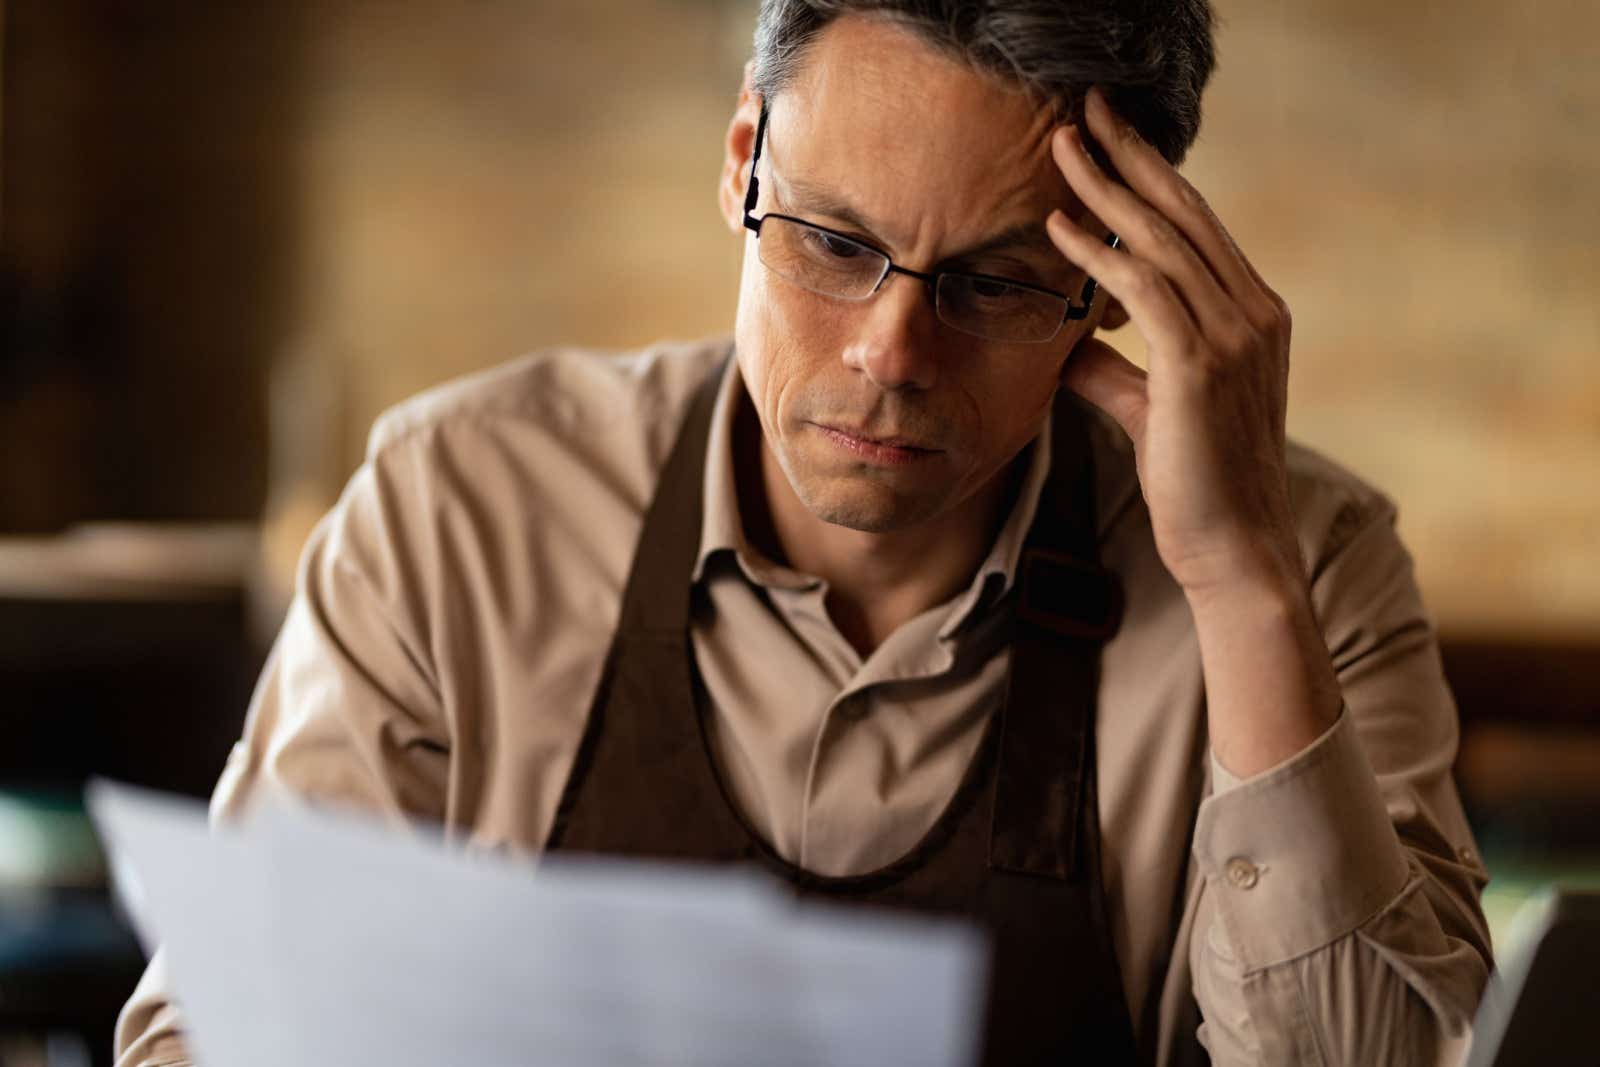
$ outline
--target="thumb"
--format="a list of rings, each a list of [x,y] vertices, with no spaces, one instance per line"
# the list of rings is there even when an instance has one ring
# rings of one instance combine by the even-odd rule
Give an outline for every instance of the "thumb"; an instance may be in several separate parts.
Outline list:
[[[1148,408],[1147,374],[1111,346],[1093,337],[1084,338],[1073,350],[1063,368],[1061,380],[1063,385],[1110,415],[1137,445],[1141,442]]]

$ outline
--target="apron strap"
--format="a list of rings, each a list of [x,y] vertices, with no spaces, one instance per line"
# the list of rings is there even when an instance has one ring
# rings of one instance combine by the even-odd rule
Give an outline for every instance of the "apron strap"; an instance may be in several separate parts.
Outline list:
[[[1093,746],[1101,645],[1115,633],[1121,617],[1121,591],[1116,578],[1098,564],[1094,467],[1084,413],[1068,395],[1058,396],[1052,424],[1051,474],[1021,556],[1016,595],[1016,624],[1007,695],[1001,711],[1000,763],[995,785],[989,861],[994,869],[1065,880],[1098,879],[1098,848],[1088,857],[1082,845],[1086,821],[1099,819],[1093,784]]]
[[[689,626],[691,588],[683,576],[692,573],[700,542],[704,487],[704,463],[717,396],[732,357],[731,351],[698,388],[664,467],[644,521],[628,577],[618,632],[658,634],[681,641]]]

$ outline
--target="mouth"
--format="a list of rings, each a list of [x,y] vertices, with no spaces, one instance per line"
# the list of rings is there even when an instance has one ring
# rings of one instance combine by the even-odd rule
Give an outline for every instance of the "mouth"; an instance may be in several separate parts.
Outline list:
[[[941,450],[901,436],[878,437],[847,429],[818,423],[811,423],[823,436],[860,459],[880,465],[891,466],[905,465],[937,455]]]

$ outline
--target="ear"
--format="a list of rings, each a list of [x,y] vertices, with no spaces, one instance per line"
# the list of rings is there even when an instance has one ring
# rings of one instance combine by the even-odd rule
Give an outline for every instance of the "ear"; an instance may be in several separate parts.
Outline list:
[[[1092,337],[1096,332],[1115,330],[1127,324],[1130,320],[1130,316],[1120,302],[1102,287],[1098,287],[1091,308],[1081,334],[1082,338]]]
[[[1097,286],[1094,304],[1098,306],[1090,316],[1090,327],[1084,336],[1090,336],[1097,331],[1118,329],[1130,322],[1130,317],[1124,306],[1102,286]],[[1094,219],[1092,229],[1105,241],[1111,241],[1111,230],[1100,222]]]
[[[737,104],[726,134],[724,160],[718,183],[719,207],[727,225],[736,235],[742,231],[744,200],[749,177],[748,172],[760,111],[761,101],[752,84],[753,61],[746,64]]]
[[[1130,317],[1123,305],[1115,298],[1106,293],[1104,297],[1105,302],[1104,309],[1096,328],[1102,330],[1115,330],[1129,323]]]
[[[1131,320],[1124,306],[1103,288],[1099,288],[1083,330],[1066,356],[1062,366],[1063,379],[1072,365],[1073,357],[1080,347],[1087,348],[1093,347],[1089,342],[1104,345],[1094,340],[1099,331],[1116,330]]]

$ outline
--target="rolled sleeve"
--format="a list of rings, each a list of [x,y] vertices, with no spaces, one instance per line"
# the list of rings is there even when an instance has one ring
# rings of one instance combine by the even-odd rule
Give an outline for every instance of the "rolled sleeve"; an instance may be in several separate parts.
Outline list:
[[[1377,493],[1343,490],[1325,474],[1302,483],[1304,556],[1310,563],[1312,600],[1343,695],[1341,718],[1306,749],[1260,775],[1240,781],[1212,759],[1212,792],[1198,812],[1192,850],[1196,879],[1188,954],[1194,1000],[1203,1016],[1199,1034],[1214,1064],[1432,1064],[1458,1054],[1486,979],[1492,955],[1478,897],[1485,879],[1450,773],[1458,738],[1455,709],[1441,669],[1436,640],[1416,586],[1411,560],[1394,531],[1394,507]]]
[[[1233,952],[1247,973],[1317,950],[1352,932],[1400,895],[1408,878],[1408,865],[1361,744],[1345,714],[1313,744],[1278,766],[1245,781],[1219,781],[1221,788],[1202,804],[1196,826],[1193,854],[1213,893],[1217,919],[1223,926]]]
[[[152,958],[135,992],[117,1019],[115,1035],[118,1067],[186,1067],[192,1062],[181,1031],[182,1021],[176,1006],[171,1000],[164,950],[158,950]]]
[[[438,819],[448,771],[449,737],[424,639],[405,609],[407,591],[418,587],[417,570],[395,546],[405,543],[392,529],[395,513],[410,497],[395,481],[406,473],[374,460],[359,469],[337,506],[313,532],[301,562],[295,596],[252,699],[242,739],[233,747],[211,802],[214,822],[240,817],[265,791],[287,793],[321,805],[358,808],[389,816],[398,828],[409,819]],[[190,1062],[181,1007],[174,994],[164,951],[157,953],[119,1018],[113,1050],[117,1067],[172,1067]]]

